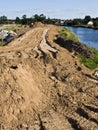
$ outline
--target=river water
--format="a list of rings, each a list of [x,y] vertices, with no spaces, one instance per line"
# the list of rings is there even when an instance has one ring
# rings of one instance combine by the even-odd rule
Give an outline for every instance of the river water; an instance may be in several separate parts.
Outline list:
[[[87,28],[75,27],[67,27],[79,37],[80,41],[81,42],[87,45],[88,46],[95,48],[98,50],[98,30],[91,29]]]

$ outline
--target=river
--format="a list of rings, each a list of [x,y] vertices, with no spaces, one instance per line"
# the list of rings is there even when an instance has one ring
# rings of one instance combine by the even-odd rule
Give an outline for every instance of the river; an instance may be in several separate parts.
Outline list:
[[[79,37],[80,41],[81,42],[87,45],[88,46],[95,48],[98,50],[98,30],[91,29],[89,28],[75,27],[67,27]]]

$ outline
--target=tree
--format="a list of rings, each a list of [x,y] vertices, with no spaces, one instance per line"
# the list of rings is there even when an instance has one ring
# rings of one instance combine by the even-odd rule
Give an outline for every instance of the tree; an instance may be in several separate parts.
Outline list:
[[[27,24],[30,26],[32,26],[33,20],[32,18],[27,18]]]
[[[1,16],[0,19],[0,23],[3,24],[7,23],[8,21],[7,17],[5,16]]]
[[[24,15],[22,17],[21,24],[26,25],[24,24],[28,24],[27,17],[28,16]]]
[[[46,20],[46,16],[43,14],[37,15],[39,14],[35,14],[33,18],[35,22],[44,22]]]
[[[35,14],[33,18],[34,18],[34,22],[36,22],[40,19],[39,18],[38,14]]]
[[[90,21],[92,20],[90,16],[85,16],[84,20],[84,24],[86,24]]]
[[[28,16],[24,15],[23,14],[22,19],[26,19],[27,17]]]
[[[46,16],[43,14],[42,14],[38,17],[40,17],[40,21],[43,22],[46,20]]]
[[[94,26],[97,27],[98,27],[98,21],[97,19],[94,23]]]
[[[16,17],[15,22],[16,24],[20,24],[21,22],[21,21],[19,17]]]
[[[78,25],[82,24],[82,22],[83,20],[78,18],[73,20],[73,25]]]

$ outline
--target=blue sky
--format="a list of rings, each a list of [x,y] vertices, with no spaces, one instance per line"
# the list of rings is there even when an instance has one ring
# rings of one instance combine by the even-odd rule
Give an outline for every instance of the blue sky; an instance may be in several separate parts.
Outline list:
[[[86,14],[87,15],[90,15],[92,17],[98,17],[98,0],[0,0],[0,16],[5,15],[9,18],[16,18],[16,16],[23,17],[21,16],[25,14],[29,17],[33,16],[35,14],[42,14],[42,13],[48,17],[53,18],[69,19],[76,18],[84,18]]]

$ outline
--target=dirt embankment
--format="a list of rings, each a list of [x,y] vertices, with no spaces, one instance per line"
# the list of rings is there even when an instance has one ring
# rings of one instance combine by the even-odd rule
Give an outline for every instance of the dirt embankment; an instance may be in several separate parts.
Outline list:
[[[98,82],[93,82],[96,80],[91,80],[91,76],[92,72],[80,64],[76,56],[72,53],[71,53],[65,48],[54,42],[58,33],[59,28],[55,26],[48,26],[36,27],[25,34],[21,37],[15,40],[8,45],[4,47],[0,47],[0,130],[90,130],[90,129],[94,130],[98,130]]]

